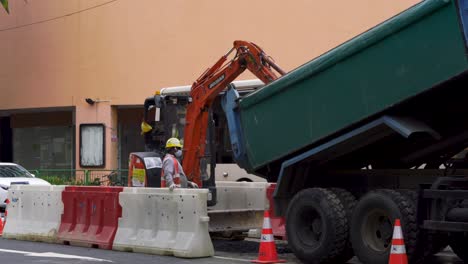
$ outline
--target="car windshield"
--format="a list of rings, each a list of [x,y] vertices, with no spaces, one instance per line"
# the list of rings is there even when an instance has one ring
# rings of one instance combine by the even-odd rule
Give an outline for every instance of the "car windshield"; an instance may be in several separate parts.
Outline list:
[[[0,177],[4,177],[2,178],[9,177],[32,177],[32,175],[25,169],[21,167],[13,165],[0,165]]]

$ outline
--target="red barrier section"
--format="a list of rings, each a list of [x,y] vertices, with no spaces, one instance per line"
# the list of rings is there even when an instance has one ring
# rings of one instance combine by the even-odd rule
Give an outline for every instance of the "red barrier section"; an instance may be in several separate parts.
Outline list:
[[[58,235],[58,239],[65,244],[99,248],[104,249],[111,249],[118,225],[118,220],[122,213],[122,209],[119,203],[119,194],[123,189],[123,187],[92,187],[68,186],[62,193],[62,200],[64,204],[64,212],[62,216]]]
[[[273,195],[275,190],[276,184],[277,183],[270,183],[270,185],[267,190],[267,197],[269,201],[270,206],[269,210],[271,223],[273,231],[273,235],[277,238],[279,238],[283,240],[287,240],[286,232],[285,227],[285,219],[284,217],[280,217],[274,216],[274,204]]]

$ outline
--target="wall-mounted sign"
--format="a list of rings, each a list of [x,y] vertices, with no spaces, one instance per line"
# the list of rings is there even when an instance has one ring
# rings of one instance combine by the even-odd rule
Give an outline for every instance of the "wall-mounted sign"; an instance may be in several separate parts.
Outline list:
[[[80,167],[105,167],[105,128],[104,124],[80,124]]]

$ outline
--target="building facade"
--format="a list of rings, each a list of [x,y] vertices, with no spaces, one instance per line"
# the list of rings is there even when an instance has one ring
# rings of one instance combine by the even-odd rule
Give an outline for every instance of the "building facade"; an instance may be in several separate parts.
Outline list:
[[[88,168],[123,169],[127,167],[128,152],[144,150],[139,126],[143,115],[141,107],[146,97],[163,87],[191,84],[201,73],[229,50],[236,39],[252,41],[260,46],[288,72],[347,40],[417,3],[417,0],[395,1],[380,0],[326,1],[294,0],[285,2],[278,0],[200,1],[178,0],[172,1],[150,0],[133,1],[127,0],[31,0],[27,1],[10,1],[10,15],[0,9],[0,161],[12,161],[22,164],[28,169],[83,169]],[[253,78],[251,74],[244,74],[241,79]]]

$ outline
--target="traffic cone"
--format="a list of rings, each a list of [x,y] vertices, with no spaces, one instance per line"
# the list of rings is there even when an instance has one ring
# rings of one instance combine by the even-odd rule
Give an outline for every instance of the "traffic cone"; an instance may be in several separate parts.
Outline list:
[[[0,219],[0,237],[1,237],[3,232],[4,226],[3,221],[1,216]]]
[[[2,217],[0,217],[0,237],[2,236],[4,227],[5,227],[7,216],[8,214],[7,209],[6,207],[5,210],[4,215],[2,220]],[[9,199],[6,199],[5,202],[8,208],[8,206],[9,202],[10,203]]]
[[[264,219],[261,237],[258,259],[251,261],[257,263],[281,263],[287,261],[278,259],[274,238],[273,232],[270,220],[270,215],[268,210],[264,210]]]
[[[4,222],[3,224],[5,225],[8,213],[7,209],[10,202],[11,201],[7,198],[5,201],[6,206],[4,214]]]
[[[408,264],[408,260],[407,258],[406,251],[404,243],[403,235],[401,227],[400,219],[396,219],[395,222],[392,241],[391,250],[389,258],[389,264]]]

